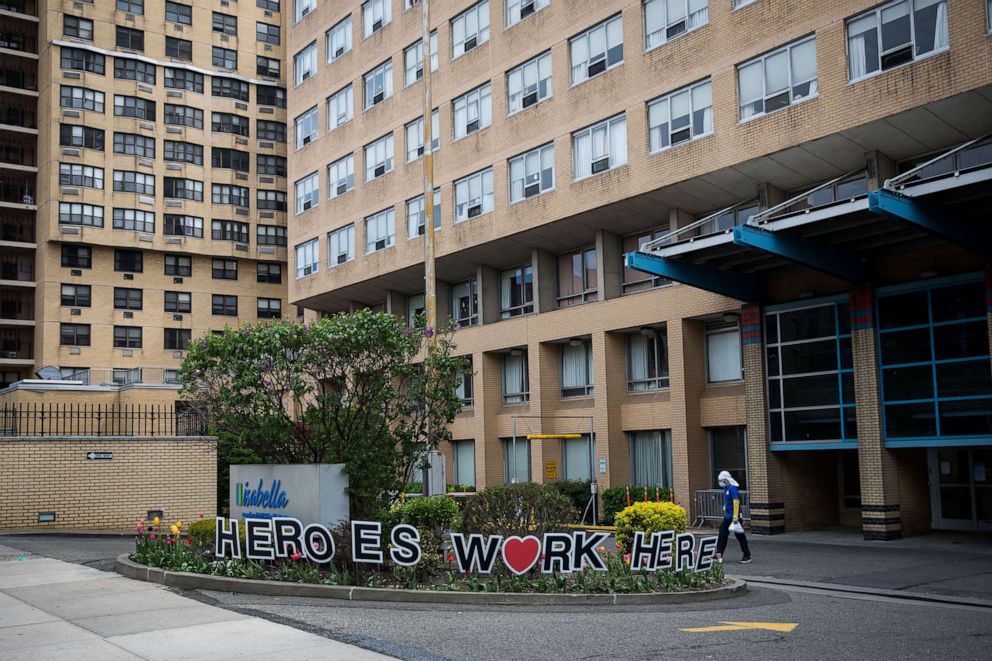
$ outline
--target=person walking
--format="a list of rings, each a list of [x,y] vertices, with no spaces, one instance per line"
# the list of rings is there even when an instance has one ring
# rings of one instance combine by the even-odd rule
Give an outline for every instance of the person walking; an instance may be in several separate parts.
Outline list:
[[[743,555],[741,563],[746,564],[752,561],[747,539],[740,524],[741,504],[739,489],[739,483],[734,479],[729,471],[723,470],[718,475],[719,486],[723,489],[724,501],[724,516],[720,527],[716,552],[716,557],[721,559],[728,543],[729,533],[733,528],[737,540],[740,545]]]

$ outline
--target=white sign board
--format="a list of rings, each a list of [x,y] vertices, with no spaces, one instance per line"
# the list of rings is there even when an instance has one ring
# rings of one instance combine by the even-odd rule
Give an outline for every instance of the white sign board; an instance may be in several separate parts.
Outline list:
[[[350,518],[347,490],[349,480],[344,472],[344,464],[288,464],[284,465],[230,465],[230,517],[241,519],[266,519],[286,517],[333,526]]]

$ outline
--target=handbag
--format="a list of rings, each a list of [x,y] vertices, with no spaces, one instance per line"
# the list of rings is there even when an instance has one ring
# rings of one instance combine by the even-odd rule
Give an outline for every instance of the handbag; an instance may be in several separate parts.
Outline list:
[[[729,531],[736,534],[744,534],[744,529],[740,522],[737,522],[733,522],[729,527]]]

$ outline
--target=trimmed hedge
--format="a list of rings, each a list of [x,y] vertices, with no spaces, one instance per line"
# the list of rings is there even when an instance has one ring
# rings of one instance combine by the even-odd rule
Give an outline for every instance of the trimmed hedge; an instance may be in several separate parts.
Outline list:
[[[618,545],[626,552],[630,553],[635,531],[642,531],[648,534],[655,532],[671,530],[677,533],[685,532],[688,523],[686,510],[680,506],[669,502],[638,502],[624,509],[615,516],[615,537]]]
[[[578,517],[580,520],[590,499],[590,482],[578,480],[551,481],[546,485],[551,487],[569,499],[578,513]]]
[[[612,525],[616,514],[627,507],[626,492],[627,486],[616,486],[602,492],[602,509],[600,521],[603,525]],[[652,487],[630,486],[631,504],[644,501],[645,491],[647,491],[647,500],[654,502],[657,488],[661,501],[669,501],[670,497],[669,489],[664,487]]]

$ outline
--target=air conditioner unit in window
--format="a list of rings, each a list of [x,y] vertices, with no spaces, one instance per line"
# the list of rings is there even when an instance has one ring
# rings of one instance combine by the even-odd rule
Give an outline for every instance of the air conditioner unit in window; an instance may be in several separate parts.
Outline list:
[[[424,72],[422,67],[421,67],[416,70],[415,78],[416,80],[420,80],[423,78]]]
[[[423,156],[424,152],[424,148],[422,145],[417,148],[417,155],[418,157]]]
[[[340,195],[347,191],[347,184],[345,183],[341,183],[337,185],[336,190],[336,195]]]
[[[311,76],[311,72],[310,71],[306,71],[302,74],[301,78],[301,82],[306,81]]]
[[[123,314],[123,318],[128,319],[134,318],[133,317],[133,312],[129,311],[124,311]]]
[[[540,193],[540,183],[536,183],[524,187],[524,197],[527,198],[535,196]]]
[[[591,170],[593,174],[599,173],[609,169],[609,157],[605,157],[593,162],[591,166]]]
[[[538,102],[538,92],[534,91],[524,96],[522,103],[523,108],[527,108],[534,105]]]
[[[375,250],[380,250],[385,248],[386,246],[386,240],[384,239],[380,239],[375,242]]]
[[[686,31],[687,25],[685,20],[683,20],[678,22],[667,27],[666,32],[666,39],[670,39]]]
[[[345,50],[344,46],[339,46],[335,51],[334,56],[335,58],[339,57],[344,54]]]
[[[183,319],[183,315],[179,314],[174,314],[173,316],[173,320],[176,321],[182,321]]]
[[[687,127],[676,132],[671,134],[671,144],[674,145],[689,140],[691,137],[691,127]]]
[[[310,13],[310,8],[311,7],[307,6],[301,9],[301,19],[306,16]]]
[[[482,211],[482,207],[481,203],[469,207],[467,211],[467,217],[472,218],[481,215]]]
[[[220,40],[223,42],[229,42],[229,36],[225,34],[223,34],[220,36]]]
[[[426,229],[426,224],[422,224],[418,226],[417,231],[418,235],[422,236],[425,235]]]
[[[477,119],[470,122],[466,125],[466,133],[471,133],[479,130],[480,121]]]
[[[465,40],[463,48],[464,48],[465,53],[472,49],[477,45],[477,37],[473,36]]]
[[[372,105],[374,105],[380,103],[384,98],[384,93],[382,92],[378,92],[373,96]]]
[[[303,136],[302,143],[304,145],[306,145],[310,143],[312,139],[312,135],[308,135]]]
[[[303,270],[303,274],[306,275],[310,275],[312,272],[312,266],[305,266]]]
[[[183,278],[181,277],[174,277],[173,280],[174,284],[182,284],[183,282]]]
[[[380,165],[375,167],[374,173],[374,177],[378,177],[383,175],[384,174],[385,174],[386,169],[385,165]]]
[[[372,32],[378,31],[378,30],[382,28],[382,19],[375,21],[372,26]]]
[[[881,55],[881,66],[882,70],[886,70],[904,63],[911,61],[913,59],[912,46],[908,44],[905,46]]]
[[[520,5],[520,20],[534,13],[535,10],[533,2],[528,3]]]
[[[312,201],[308,199],[304,201],[303,206],[303,210],[309,210],[312,206]]]
[[[347,262],[347,253],[342,253],[337,255],[337,264],[342,264],[346,262]]]
[[[605,57],[603,59],[599,60],[588,65],[587,74],[590,78],[606,70],[607,64]]]

